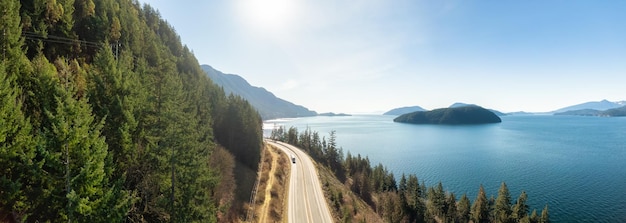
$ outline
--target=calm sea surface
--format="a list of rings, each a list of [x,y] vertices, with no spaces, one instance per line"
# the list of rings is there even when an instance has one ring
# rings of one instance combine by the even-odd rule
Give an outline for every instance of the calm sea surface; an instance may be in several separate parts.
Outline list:
[[[455,193],[458,199],[464,192],[473,200],[476,196],[480,184],[484,185],[489,196],[496,196],[501,182],[507,182],[514,203],[523,189],[528,193],[530,209],[536,209],[540,213],[545,204],[549,204],[551,219],[555,222],[626,222],[626,118],[613,118],[566,116],[503,116],[503,123],[472,126],[449,126],[404,124],[392,122],[393,116],[369,115],[343,117],[316,117],[267,121],[264,126],[266,136],[275,125],[293,126],[302,131],[308,127],[326,137],[331,130],[336,130],[338,145],[355,155],[368,156],[372,164],[382,163],[399,178],[402,173],[414,173],[430,187],[441,180],[445,189]]]

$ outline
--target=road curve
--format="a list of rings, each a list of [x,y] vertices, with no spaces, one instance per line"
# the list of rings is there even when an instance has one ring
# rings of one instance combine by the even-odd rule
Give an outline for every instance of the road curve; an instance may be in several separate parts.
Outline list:
[[[281,142],[270,140],[265,140],[265,142],[275,146],[285,152],[289,156],[291,162],[291,157],[295,157],[295,163],[292,162],[289,187],[287,213],[288,211],[288,222],[309,222],[320,223],[327,222],[329,223],[333,221],[320,184],[315,166],[309,156],[297,147]]]

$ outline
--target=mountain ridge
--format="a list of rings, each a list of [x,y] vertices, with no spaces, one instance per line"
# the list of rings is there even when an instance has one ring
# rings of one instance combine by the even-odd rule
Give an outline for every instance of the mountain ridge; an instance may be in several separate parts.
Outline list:
[[[382,114],[385,115],[400,115],[413,112],[420,111],[427,111],[427,110],[419,106],[408,106],[404,107],[401,107],[392,109]]]
[[[240,96],[247,100],[257,109],[263,120],[282,118],[308,117],[318,115],[315,111],[310,110],[304,106],[298,105],[280,98],[276,96],[271,92],[261,87],[253,86],[247,82],[244,78],[238,75],[224,73],[208,65],[204,64],[201,66],[204,71],[214,83],[223,88],[226,94],[235,94]]]
[[[573,105],[565,107],[552,111],[551,113],[561,113],[569,111],[574,111],[578,110],[591,109],[601,111],[609,110],[610,109],[618,108],[626,105],[626,101],[620,101],[612,102],[605,99],[604,99],[600,101],[591,101]]]

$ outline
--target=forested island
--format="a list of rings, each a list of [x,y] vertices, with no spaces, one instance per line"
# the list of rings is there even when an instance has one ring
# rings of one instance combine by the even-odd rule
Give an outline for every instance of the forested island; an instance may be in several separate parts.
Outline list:
[[[135,0],[110,0],[4,1],[0,2],[1,21],[0,53],[0,222],[232,222],[238,220],[243,212],[243,202],[249,199],[256,176],[262,142],[261,117],[247,101],[238,96],[228,95],[208,78],[189,49],[183,45],[172,27],[162,19],[156,10]]]
[[[395,118],[394,122],[417,124],[435,124],[458,125],[477,124],[496,123],[500,123],[501,119],[495,114],[493,112],[476,105],[467,105],[467,106],[443,108],[437,109],[430,111],[418,111],[401,115]]]

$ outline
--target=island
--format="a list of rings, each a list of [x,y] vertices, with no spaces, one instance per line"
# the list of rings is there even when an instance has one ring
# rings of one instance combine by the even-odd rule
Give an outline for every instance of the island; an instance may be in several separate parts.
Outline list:
[[[326,112],[328,113],[320,113],[316,115],[319,116],[328,116],[332,117],[337,116],[351,116],[350,114],[340,113]]]
[[[586,116],[591,116],[612,117],[621,117],[626,116],[626,106],[621,106],[623,107],[614,108],[602,111],[601,110],[591,109],[583,109],[566,111],[564,112],[554,113],[554,115],[565,115]]]
[[[501,119],[495,114],[493,112],[479,106],[473,105],[468,105],[468,106],[445,108],[436,109],[431,111],[420,111],[404,114],[394,119],[394,122],[417,124],[432,124],[455,125],[468,125],[477,124],[500,123]]]

